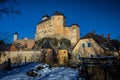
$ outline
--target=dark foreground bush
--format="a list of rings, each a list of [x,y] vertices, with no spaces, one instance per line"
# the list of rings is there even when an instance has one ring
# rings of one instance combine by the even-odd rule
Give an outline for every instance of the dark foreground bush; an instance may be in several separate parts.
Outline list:
[[[87,68],[89,79],[90,80],[120,80],[120,65],[101,65],[103,66],[99,65],[94,65],[96,66],[90,66]]]
[[[42,66],[39,66],[35,69],[40,70],[41,70],[45,67]]]
[[[5,70],[11,70],[11,59],[9,57],[9,59],[1,64],[0,65],[0,69]]]
[[[27,75],[31,77],[35,77],[39,75],[38,74],[35,70],[31,70],[25,73],[27,74]]]

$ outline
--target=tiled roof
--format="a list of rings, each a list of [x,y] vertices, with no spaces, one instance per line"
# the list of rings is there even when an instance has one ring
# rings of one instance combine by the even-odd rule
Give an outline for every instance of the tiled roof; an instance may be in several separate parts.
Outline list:
[[[0,47],[1,47],[1,51],[17,51],[16,47],[12,44],[5,44],[1,46]]]
[[[10,51],[18,51],[16,47],[14,47],[16,46],[12,44],[9,50]]]
[[[86,35],[82,37],[82,39],[89,38],[93,38],[103,49],[108,50],[116,51],[116,49],[111,43],[111,41],[106,38],[96,34],[90,33],[86,34]]]

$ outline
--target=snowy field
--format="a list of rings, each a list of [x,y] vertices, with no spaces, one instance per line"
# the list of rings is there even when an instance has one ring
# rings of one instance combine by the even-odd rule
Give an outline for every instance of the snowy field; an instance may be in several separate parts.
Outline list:
[[[28,64],[28,65],[15,68],[10,71],[0,71],[0,80],[78,80],[78,70],[70,69],[72,68],[62,67],[52,67],[50,68],[46,66],[48,66],[47,64],[37,63],[30,63],[32,64]],[[37,75],[38,74],[40,74],[36,77],[33,77],[27,76],[26,72],[31,70],[36,70]],[[41,66],[45,67],[45,68],[41,70],[37,70],[35,69],[39,66]]]

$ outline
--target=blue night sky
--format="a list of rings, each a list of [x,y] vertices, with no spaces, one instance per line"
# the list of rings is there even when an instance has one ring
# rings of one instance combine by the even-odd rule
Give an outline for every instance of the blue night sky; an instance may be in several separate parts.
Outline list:
[[[106,36],[108,35],[106,34],[110,34],[112,39],[116,38],[119,36],[120,36],[120,0],[18,0],[19,4],[17,6],[16,4],[16,9],[19,9],[22,13],[18,15],[15,15],[15,18],[10,17],[4,14],[2,19],[0,19],[0,32],[6,32],[12,35],[16,32],[18,32],[20,38],[28,37],[29,38],[34,38],[34,34],[36,30],[36,24],[41,21],[41,17],[47,14],[51,16],[55,11],[58,11],[62,13],[66,16],[66,24],[69,26],[74,23],[79,25],[80,27],[81,36],[83,36],[87,33],[92,31],[93,30],[98,34],[100,35],[103,34]]]

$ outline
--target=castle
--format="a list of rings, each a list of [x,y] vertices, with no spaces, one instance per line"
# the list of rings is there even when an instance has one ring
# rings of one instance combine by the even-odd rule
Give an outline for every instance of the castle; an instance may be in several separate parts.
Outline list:
[[[30,50],[34,44],[34,42],[40,39],[45,38],[54,38],[58,39],[65,38],[70,40],[72,45],[75,45],[80,38],[80,33],[79,29],[80,27],[76,24],[72,24],[71,26],[67,26],[65,22],[66,22],[66,18],[65,18],[64,14],[61,13],[56,11],[57,12],[54,12],[52,16],[48,16],[48,15],[43,16],[41,21],[37,24],[35,35],[35,38],[33,40],[25,38],[23,39],[18,39],[18,35],[16,32],[14,35],[14,43],[19,43],[24,46],[25,45],[27,45],[27,49],[28,47],[29,49]]]
[[[35,40],[37,40],[41,39],[45,37],[50,37],[60,39],[61,38],[65,38],[70,40],[72,44],[76,44],[80,37],[79,32],[80,34],[79,27],[77,24],[73,24],[72,26],[66,26],[65,21],[66,23],[66,19],[64,15],[65,14],[63,14],[59,12],[55,12],[50,18],[48,15],[46,15],[42,17],[42,21],[39,23],[37,25],[35,36]]]
[[[14,58],[18,56],[16,55],[22,55],[24,59],[22,60],[24,61],[28,60],[28,62],[33,59],[33,55],[34,57],[38,57],[38,61],[42,55],[43,56],[42,52],[43,53],[45,53],[45,57],[46,61],[52,60],[51,59],[50,55],[55,53],[56,55],[53,56],[57,56],[57,61],[58,59],[59,63],[64,63],[70,56],[68,55],[71,55],[72,59],[75,60],[79,60],[80,57],[95,57],[105,55],[115,55],[119,56],[119,54],[115,48],[114,44],[115,43],[110,40],[110,35],[108,35],[108,38],[106,38],[103,36],[101,36],[94,33],[96,32],[89,33],[84,36],[80,39],[80,27],[76,24],[72,24],[70,27],[65,24],[66,20],[65,15],[59,12],[54,12],[52,16],[48,16],[48,15],[43,16],[41,21],[37,24],[36,28],[35,37],[34,39],[30,39],[26,38],[22,39],[18,39],[18,33],[15,33],[14,36],[14,41],[13,45],[7,53],[12,53],[7,55],[10,57],[15,61]],[[1,58],[2,61],[6,61],[4,60],[9,57],[6,56],[6,58],[2,57],[4,58]],[[53,40],[54,39],[58,40],[58,42]],[[47,46],[48,47],[40,46],[43,45]],[[35,44],[37,47],[35,50]],[[72,43],[69,45],[67,44]],[[55,43],[57,43],[56,44],[52,44]],[[39,46],[40,49],[38,49]],[[65,40],[60,40],[63,39]],[[69,41],[64,41],[67,40]],[[50,45],[51,47],[48,46]],[[38,54],[33,54],[36,53]],[[36,45],[37,43],[38,45]],[[57,44],[57,46],[55,45]],[[20,50],[22,51],[19,51]],[[24,54],[21,54],[22,53]]]

